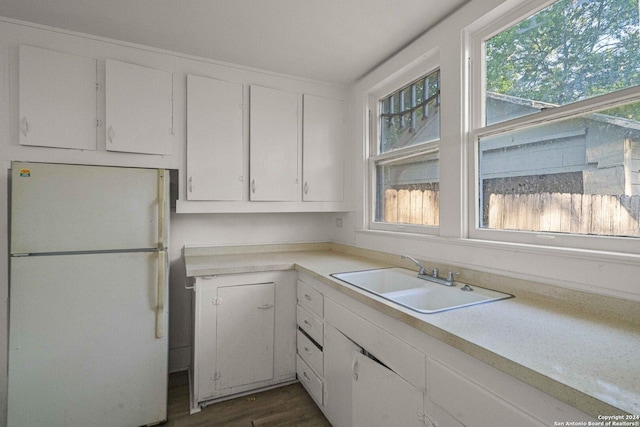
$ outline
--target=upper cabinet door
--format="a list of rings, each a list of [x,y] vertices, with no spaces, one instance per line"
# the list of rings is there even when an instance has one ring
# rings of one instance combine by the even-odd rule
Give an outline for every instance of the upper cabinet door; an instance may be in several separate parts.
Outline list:
[[[188,185],[187,200],[206,200],[239,201],[243,200],[243,85],[192,75],[187,75],[187,159]]]
[[[297,201],[298,197],[298,94],[256,86],[251,86],[250,99],[250,199],[254,201]]]
[[[172,105],[172,73],[164,71],[107,59],[106,64],[106,148],[110,151],[115,151],[167,155],[172,153],[173,128]]]
[[[344,105],[343,101],[309,95],[304,95],[303,104],[303,201],[343,201],[344,153]]]
[[[96,102],[96,80],[97,60],[28,46],[20,46],[19,57],[19,86],[20,144],[27,145],[92,150],[96,150],[97,117]]]

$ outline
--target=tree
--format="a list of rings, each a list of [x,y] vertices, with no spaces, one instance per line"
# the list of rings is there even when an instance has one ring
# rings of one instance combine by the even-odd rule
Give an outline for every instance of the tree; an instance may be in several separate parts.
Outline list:
[[[640,85],[640,33],[638,0],[561,0],[486,41],[486,91],[559,105],[562,105],[624,88]],[[616,109],[616,114],[640,121],[640,105]]]

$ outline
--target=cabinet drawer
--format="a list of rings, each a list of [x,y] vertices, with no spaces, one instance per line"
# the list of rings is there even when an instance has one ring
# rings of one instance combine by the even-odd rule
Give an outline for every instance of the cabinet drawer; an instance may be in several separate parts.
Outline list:
[[[297,356],[296,369],[299,380],[319,406],[323,406],[323,382],[309,367],[300,356]]]
[[[297,324],[314,340],[321,346],[323,345],[323,322],[317,318],[302,306],[298,305],[297,308]]]
[[[297,352],[301,357],[319,376],[323,376],[323,352],[302,332],[298,329],[297,336]]]
[[[324,302],[322,293],[321,293],[303,281],[298,279],[297,284],[297,295],[298,303],[306,308],[314,314],[322,318],[324,314],[323,311]]]

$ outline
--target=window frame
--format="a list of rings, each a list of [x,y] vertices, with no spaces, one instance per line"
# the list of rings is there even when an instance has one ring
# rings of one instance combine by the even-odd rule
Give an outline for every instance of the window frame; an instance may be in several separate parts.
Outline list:
[[[426,60],[413,65],[399,75],[391,78],[369,91],[367,102],[368,141],[366,155],[367,187],[365,201],[366,226],[368,230],[410,233],[421,235],[439,235],[440,227],[414,224],[390,223],[376,221],[377,201],[377,166],[381,164],[387,164],[413,157],[418,157],[422,155],[439,155],[442,135],[436,140],[381,153],[380,151],[381,122],[380,118],[381,100],[432,73],[441,69],[437,60],[437,55],[426,55],[421,59]],[[440,91],[440,132],[442,132],[442,80],[440,75],[439,83]]]
[[[485,25],[470,31],[468,40],[469,68],[468,72],[469,96],[467,102],[468,119],[467,148],[471,154],[468,165],[468,212],[467,233],[469,239],[561,248],[583,250],[640,254],[640,239],[636,237],[586,235],[541,231],[507,230],[480,228],[480,218],[483,210],[480,206],[479,169],[479,140],[484,137],[554,122],[631,102],[640,102],[640,86],[628,88],[598,96],[487,126],[484,119],[485,107],[485,83],[486,67],[484,55],[485,42],[493,36],[527,18],[555,2],[554,0],[528,2],[496,17]]]

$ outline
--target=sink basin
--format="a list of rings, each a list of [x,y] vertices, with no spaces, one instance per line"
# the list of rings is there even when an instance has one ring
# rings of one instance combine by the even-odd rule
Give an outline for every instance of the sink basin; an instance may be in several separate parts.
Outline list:
[[[459,282],[455,282],[455,286],[446,286],[418,278],[416,272],[402,268],[384,268],[371,270],[337,273],[330,276],[352,285],[417,312],[429,314],[514,297],[512,295],[476,286],[469,286]]]

